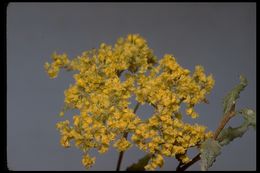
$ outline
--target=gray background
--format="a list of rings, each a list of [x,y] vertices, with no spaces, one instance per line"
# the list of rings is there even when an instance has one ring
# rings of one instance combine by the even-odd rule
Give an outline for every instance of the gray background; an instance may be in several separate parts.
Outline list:
[[[44,63],[50,60],[50,56],[55,50],[59,53],[65,52],[71,57],[80,55],[82,51],[98,47],[101,42],[113,44],[118,37],[125,36],[129,33],[140,33],[148,42],[149,46],[153,49],[155,54],[159,57],[166,53],[173,53],[180,65],[193,71],[195,65],[200,64],[204,66],[207,74],[212,73],[216,81],[215,86],[208,98],[211,104],[200,104],[195,109],[202,115],[195,121],[209,127],[210,130],[215,130],[222,115],[221,99],[231,88],[239,82],[239,74],[243,74],[249,79],[249,85],[243,93],[236,107],[241,108],[247,106],[256,110],[256,3],[152,3],[148,4],[138,3],[125,4],[108,3],[9,3],[7,10],[7,151],[8,167],[12,170],[84,170],[81,160],[81,152],[74,147],[67,149],[62,148],[59,143],[60,137],[55,127],[56,122],[71,117],[73,112],[69,112],[61,119],[58,114],[63,104],[64,95],[63,91],[73,82],[72,73],[61,71],[59,78],[53,80],[49,79],[43,68]],[[221,154],[210,170],[256,170],[256,133],[251,129],[242,138],[236,140],[228,146],[224,147]],[[103,155],[99,155],[94,150],[91,154],[97,156],[96,164],[89,170],[115,170],[118,154],[113,148]],[[125,153],[125,157],[122,164],[122,170],[145,154],[133,147]],[[166,159],[163,170],[175,170],[177,163],[174,158]],[[147,117],[152,111],[150,107],[146,105],[136,112],[143,117]],[[238,116],[231,121],[230,125],[237,125],[242,122],[242,118]],[[199,170],[199,163],[192,166],[189,170]],[[190,151],[191,156],[195,155],[197,151]],[[186,116],[186,121],[195,122]]]

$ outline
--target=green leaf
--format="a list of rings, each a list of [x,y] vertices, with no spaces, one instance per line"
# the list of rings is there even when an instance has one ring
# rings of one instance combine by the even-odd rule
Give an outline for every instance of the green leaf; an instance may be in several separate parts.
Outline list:
[[[221,147],[217,140],[212,139],[208,139],[202,143],[201,146],[200,150],[201,154],[200,156],[201,158],[201,170],[203,171],[207,171],[209,167],[211,167],[213,163],[214,163],[217,156],[220,155],[221,151]]]
[[[234,128],[230,127],[223,129],[217,139],[219,142],[220,140],[220,145],[223,146],[228,144],[236,138],[241,137],[242,137],[242,136],[247,130],[247,123],[244,122],[241,126]]]
[[[126,171],[145,171],[145,168],[144,168],[148,163],[152,156],[152,154],[148,154],[146,155],[140,159],[139,159],[137,163],[132,164],[131,166],[127,167]]]
[[[224,114],[225,114],[230,111],[233,104],[235,104],[236,101],[239,97],[240,92],[244,90],[244,89],[247,85],[247,80],[244,76],[240,75],[240,84],[239,84],[230,91],[225,97],[223,101],[224,110]]]
[[[238,112],[243,115],[244,121],[240,126],[234,128],[230,127],[223,129],[216,140],[220,141],[220,145],[223,146],[228,144],[236,138],[241,137],[245,134],[249,127],[250,126],[252,126],[255,130],[256,124],[256,115],[254,111],[250,109],[244,109]]]

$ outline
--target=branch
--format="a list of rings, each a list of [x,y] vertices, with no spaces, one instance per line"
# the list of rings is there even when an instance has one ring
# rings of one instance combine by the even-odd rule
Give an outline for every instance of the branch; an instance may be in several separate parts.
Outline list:
[[[224,117],[220,123],[219,126],[215,132],[214,135],[213,139],[216,140],[218,136],[222,130],[228,122],[234,115],[235,117],[235,104],[233,104],[230,111],[226,113],[228,114],[224,115]]]
[[[235,104],[233,104],[229,112],[226,113],[223,118],[219,125],[214,134],[213,139],[216,140],[222,130],[228,122],[234,115],[235,117]],[[176,171],[184,171],[189,167],[201,159],[200,157],[200,153],[196,155],[191,161],[186,164],[185,164],[182,166],[178,165],[178,168],[177,166]]]
[[[178,166],[176,169],[176,171],[184,171],[189,167],[195,163],[200,160],[200,153],[196,155],[191,161],[186,164],[185,164],[182,166]]]

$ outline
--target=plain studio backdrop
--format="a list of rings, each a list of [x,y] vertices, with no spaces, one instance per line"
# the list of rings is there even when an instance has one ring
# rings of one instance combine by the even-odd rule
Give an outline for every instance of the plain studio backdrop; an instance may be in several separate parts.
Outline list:
[[[110,44],[114,44],[117,38],[132,33],[138,33],[145,38],[155,54],[160,58],[166,53],[170,53],[174,55],[180,65],[193,71],[196,64],[204,66],[207,75],[212,73],[216,82],[214,87],[208,98],[210,104],[199,104],[195,108],[200,114],[200,118],[193,120],[185,115],[185,122],[198,123],[208,126],[208,129],[214,131],[217,127],[222,115],[222,99],[239,81],[239,75],[243,74],[248,78],[249,84],[241,94],[236,108],[248,107],[256,110],[256,3],[250,3],[10,3],[7,8],[7,154],[8,168],[12,170],[85,170],[81,162],[82,153],[74,147],[67,149],[62,148],[59,142],[60,136],[55,127],[56,123],[67,118],[71,119],[73,112],[68,112],[62,119],[58,114],[63,105],[64,91],[73,82],[72,73],[61,71],[59,77],[53,80],[49,79],[43,68],[44,62],[51,61],[50,57],[53,52],[68,54],[70,58],[80,55],[83,51],[98,47],[103,42]],[[227,146],[223,147],[222,153],[210,170],[256,170],[256,133],[251,127],[248,132],[241,138],[235,140]],[[95,151],[90,152],[91,156],[96,156],[96,162],[90,170],[115,170],[118,157],[116,150],[112,147],[106,154],[100,155]],[[146,154],[133,147],[126,152],[120,170],[124,170],[128,166]],[[160,170],[175,170],[178,164],[174,158],[166,158],[164,167]],[[148,104],[138,109],[137,114],[143,118],[147,118],[152,111]],[[237,116],[227,125],[236,126],[242,122],[242,117]],[[189,170],[200,170],[199,162],[189,168]],[[194,149],[189,153],[192,158],[198,151]]]

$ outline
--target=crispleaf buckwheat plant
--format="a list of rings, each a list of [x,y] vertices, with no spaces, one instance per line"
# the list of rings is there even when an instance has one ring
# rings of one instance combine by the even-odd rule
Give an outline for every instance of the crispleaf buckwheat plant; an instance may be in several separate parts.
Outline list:
[[[126,170],[154,170],[159,167],[163,167],[165,157],[172,157],[179,161],[176,170],[182,171],[201,159],[201,169],[206,170],[213,164],[216,158],[220,153],[223,146],[228,144],[237,137],[241,137],[247,130],[251,126],[255,127],[256,123],[254,110],[248,109],[235,110],[235,105],[240,93],[247,85],[246,77],[240,76],[241,83],[232,90],[224,99],[224,115],[216,132],[207,131],[206,126],[196,124],[184,123],[180,109],[184,107],[186,115],[194,119],[199,116],[195,109],[196,105],[200,103],[208,103],[207,97],[214,85],[213,75],[206,75],[203,66],[196,66],[193,73],[189,70],[182,67],[171,54],[166,54],[158,61],[152,50],[148,47],[146,40],[137,34],[130,34],[125,38],[119,38],[113,46],[102,43],[99,48],[83,52],[80,56],[71,59],[65,54],[52,54],[52,64],[46,63],[45,68],[50,78],[56,78],[61,68],[74,73],[75,83],[65,90],[64,108],[60,111],[60,116],[64,116],[66,110],[78,110],[79,114],[74,114],[72,123],[68,120],[57,122],[57,128],[61,134],[60,144],[66,148],[73,144],[82,151],[82,163],[88,170],[95,162],[96,158],[89,154],[90,149],[95,149],[101,154],[107,152],[111,145],[119,151],[119,157],[116,170],[120,170],[124,152],[131,147],[136,147],[146,153],[143,158],[129,166]],[[137,113],[138,108],[144,104],[148,104],[154,108],[154,111],[147,120]],[[240,126],[224,128],[228,121],[237,114],[241,114],[245,120]],[[198,155],[192,159],[187,155],[187,151],[193,147],[198,148]],[[130,97],[135,97],[136,103],[134,109],[130,108]],[[124,75],[123,80],[119,77]]]

